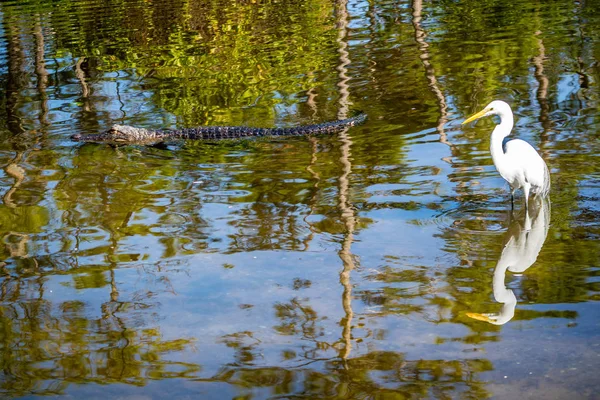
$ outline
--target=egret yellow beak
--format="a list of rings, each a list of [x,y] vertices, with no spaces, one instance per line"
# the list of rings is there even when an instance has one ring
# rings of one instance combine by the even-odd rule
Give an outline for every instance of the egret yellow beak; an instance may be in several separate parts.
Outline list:
[[[492,321],[487,315],[475,313],[466,313],[467,316],[471,318],[476,320],[483,321],[490,323],[493,323],[493,319]]]
[[[486,108],[481,111],[480,111],[466,119],[466,120],[462,122],[462,125],[466,124],[482,117],[489,111],[489,108]]]

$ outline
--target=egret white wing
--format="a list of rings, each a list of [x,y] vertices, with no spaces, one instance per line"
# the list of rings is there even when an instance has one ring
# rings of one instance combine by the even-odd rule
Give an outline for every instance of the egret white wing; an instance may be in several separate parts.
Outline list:
[[[505,143],[504,148],[505,154],[510,158],[510,162],[521,171],[523,171],[525,180],[531,184],[533,192],[545,195],[549,189],[549,173],[545,162],[533,147],[526,141],[519,139],[513,139]]]

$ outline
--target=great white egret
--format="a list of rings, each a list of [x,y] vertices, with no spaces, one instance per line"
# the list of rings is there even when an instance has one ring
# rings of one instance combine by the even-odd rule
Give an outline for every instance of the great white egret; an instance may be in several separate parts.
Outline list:
[[[547,196],[550,189],[550,177],[547,165],[534,148],[526,141],[519,139],[506,139],[513,127],[513,114],[509,105],[503,101],[496,100],[491,102],[481,111],[466,119],[462,124],[466,124],[480,118],[497,114],[500,118],[500,123],[496,126],[491,135],[491,143],[490,150],[495,167],[500,174],[509,184],[511,188],[511,204],[514,209],[514,193],[516,189],[523,188],[527,208],[530,193],[543,197]]]

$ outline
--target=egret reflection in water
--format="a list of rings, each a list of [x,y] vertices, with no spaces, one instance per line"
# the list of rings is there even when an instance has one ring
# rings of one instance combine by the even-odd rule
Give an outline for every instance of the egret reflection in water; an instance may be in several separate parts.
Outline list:
[[[534,202],[531,207],[532,213],[526,210],[524,218],[515,218],[512,212],[509,227],[505,237],[505,245],[495,269],[493,279],[493,292],[495,300],[503,305],[499,313],[488,313],[484,314],[472,313],[467,313],[468,316],[474,319],[488,322],[495,325],[502,325],[511,320],[514,316],[517,300],[512,290],[506,287],[505,282],[506,270],[519,275],[523,273],[535,263],[546,239],[550,222],[550,202],[547,198],[539,202]]]

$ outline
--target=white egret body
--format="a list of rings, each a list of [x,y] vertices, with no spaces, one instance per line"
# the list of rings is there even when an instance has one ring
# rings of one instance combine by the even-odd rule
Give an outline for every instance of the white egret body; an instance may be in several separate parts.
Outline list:
[[[526,141],[519,139],[506,140],[513,127],[513,114],[509,105],[505,102],[496,100],[487,105],[484,109],[465,120],[462,124],[468,123],[485,116],[498,115],[501,123],[496,126],[491,135],[491,145],[490,150],[495,167],[500,174],[509,184],[511,188],[511,199],[514,207],[514,193],[516,189],[523,188],[527,207],[530,193],[543,197],[547,196],[550,188],[550,178],[549,171],[545,162],[533,147]]]

